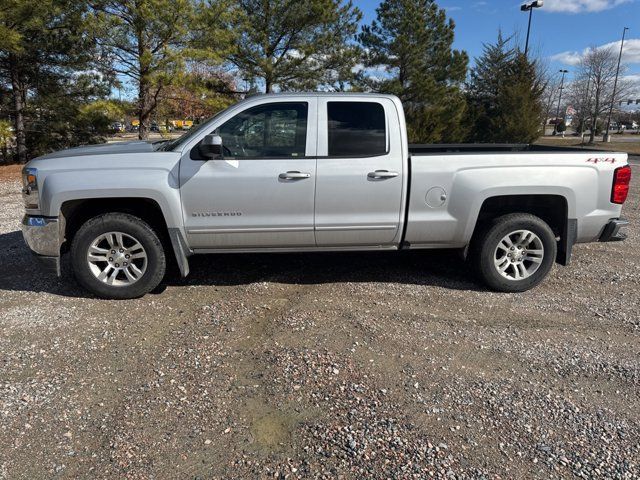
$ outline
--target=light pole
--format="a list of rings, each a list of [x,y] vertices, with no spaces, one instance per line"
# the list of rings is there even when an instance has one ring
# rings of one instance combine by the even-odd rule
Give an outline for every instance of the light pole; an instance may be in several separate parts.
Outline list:
[[[610,137],[609,133],[612,114],[615,98],[617,87],[619,73],[625,38],[626,33],[629,28],[624,26],[621,44],[617,66],[616,74],[614,84],[610,107],[605,134],[603,138],[603,142],[610,142]]]
[[[521,11],[525,12],[529,11],[529,16],[527,33],[525,47],[525,57],[527,56],[529,43],[530,34],[532,18],[533,8],[541,8],[544,4],[543,0],[537,0],[530,3],[526,3],[521,6]]]
[[[557,135],[558,120],[560,109],[563,87],[564,82],[565,74],[568,73],[568,70],[562,69],[558,71],[562,74],[561,83],[561,84],[559,88],[559,97],[557,110],[554,127],[554,133],[552,134]]]
[[[588,73],[588,79],[585,98],[586,102],[586,115],[583,109],[581,125],[581,140],[584,145],[584,136],[585,124],[587,120],[587,116],[591,114],[590,110],[591,106],[590,94],[589,93],[591,82],[591,70]]]

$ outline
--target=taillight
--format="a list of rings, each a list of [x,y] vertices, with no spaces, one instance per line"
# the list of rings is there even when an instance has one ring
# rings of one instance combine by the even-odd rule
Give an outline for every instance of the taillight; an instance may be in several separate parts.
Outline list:
[[[613,184],[611,196],[611,202],[617,204],[623,204],[626,200],[628,195],[631,177],[631,167],[627,165],[614,170]]]

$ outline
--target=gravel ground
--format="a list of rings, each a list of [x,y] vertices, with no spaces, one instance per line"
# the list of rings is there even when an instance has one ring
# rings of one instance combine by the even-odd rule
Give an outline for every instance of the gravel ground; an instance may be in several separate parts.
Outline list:
[[[0,285],[0,478],[589,478],[640,478],[640,251],[639,168],[635,167],[633,191],[624,213],[634,223],[624,243],[579,245],[570,268],[556,267],[546,282],[534,291],[516,295],[489,293],[473,281],[456,255],[445,253],[206,256],[192,259],[192,276],[185,280],[172,276],[161,290],[136,301],[99,301],[82,292],[67,272],[61,280],[40,274],[23,244],[18,225],[22,209],[14,169],[0,179]]]

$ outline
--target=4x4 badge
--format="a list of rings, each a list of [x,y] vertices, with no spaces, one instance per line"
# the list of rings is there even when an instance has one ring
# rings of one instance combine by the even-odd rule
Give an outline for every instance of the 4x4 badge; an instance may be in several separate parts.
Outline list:
[[[586,163],[595,163],[593,164],[602,163],[609,163],[614,164],[616,161],[616,159],[612,157],[602,157],[598,158],[589,158]]]

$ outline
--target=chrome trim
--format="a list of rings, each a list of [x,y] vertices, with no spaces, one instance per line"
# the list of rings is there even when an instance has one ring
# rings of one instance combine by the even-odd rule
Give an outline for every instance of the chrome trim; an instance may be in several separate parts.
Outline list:
[[[393,230],[398,228],[398,225],[351,225],[347,226],[316,226],[315,231],[348,231],[371,230]]]
[[[371,230],[393,230],[398,228],[398,225],[364,225],[360,226],[349,225],[347,226],[335,226],[311,227],[274,227],[252,228],[232,228],[234,229],[222,228],[194,229],[188,229],[186,233],[193,234],[219,234],[242,233],[284,232],[297,232],[320,231],[348,231]]]
[[[275,232],[305,232],[314,230],[312,226],[308,227],[273,227],[251,228],[220,228],[198,229],[188,229],[186,233],[193,234],[218,234],[241,233],[252,233]]]
[[[61,238],[60,231],[60,224],[57,218],[24,215],[22,222],[22,231],[25,242],[32,251],[38,255],[52,257],[58,257],[60,253]]]

